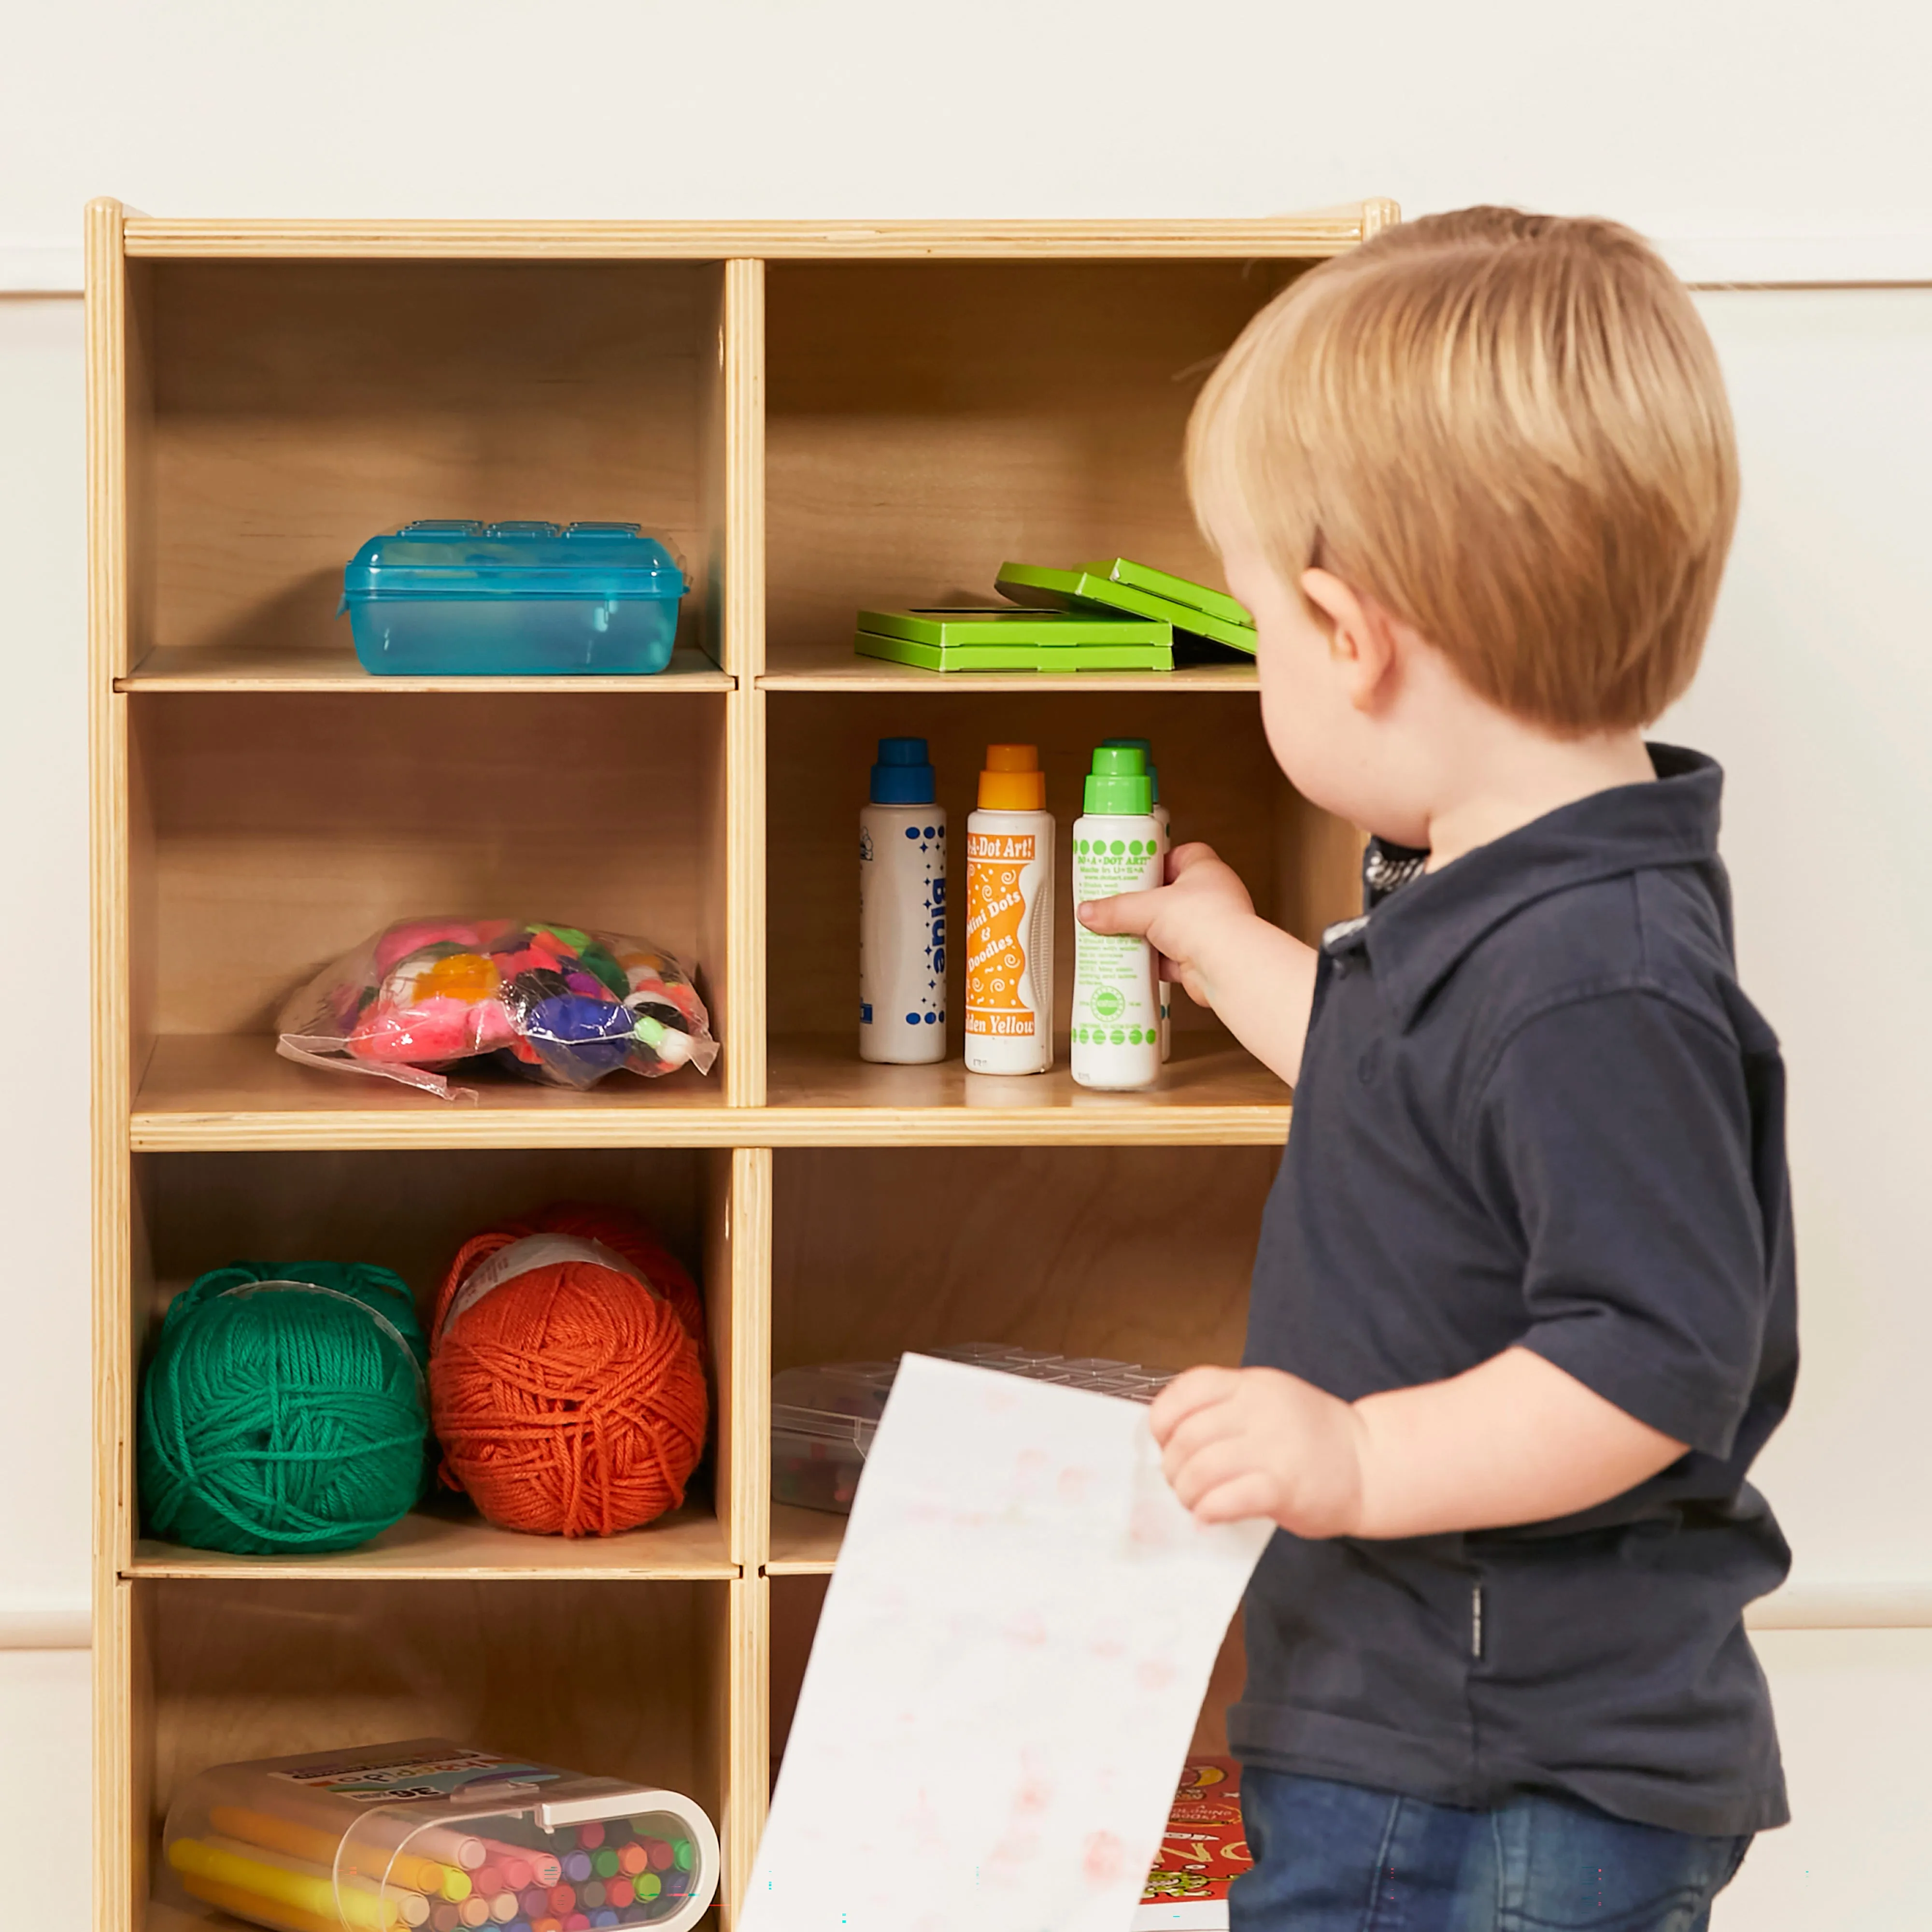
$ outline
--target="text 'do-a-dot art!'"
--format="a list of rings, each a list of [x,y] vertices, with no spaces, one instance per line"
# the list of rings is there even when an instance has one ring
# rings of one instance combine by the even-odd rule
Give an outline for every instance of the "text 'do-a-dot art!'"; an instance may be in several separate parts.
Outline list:
[[[1270,1526],[1262,1522],[1204,1528],[1194,1523],[1165,1483],[1142,1404],[928,1358],[907,1355],[880,1424],[823,1611],[740,1926],[754,1932],[1121,1932],[1139,1899],[1216,1654]]]

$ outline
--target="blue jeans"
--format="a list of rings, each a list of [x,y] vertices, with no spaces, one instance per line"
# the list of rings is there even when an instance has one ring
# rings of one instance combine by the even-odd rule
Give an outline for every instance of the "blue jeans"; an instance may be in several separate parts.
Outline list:
[[[1576,1799],[1526,1793],[1490,1810],[1466,1810],[1329,1780],[1244,1768],[1240,1794],[1245,1827],[1256,1867],[1230,1888],[1231,1932],[1706,1932],[1712,1902],[1741,1864],[1750,1837],[1702,1837],[1619,1820]]]

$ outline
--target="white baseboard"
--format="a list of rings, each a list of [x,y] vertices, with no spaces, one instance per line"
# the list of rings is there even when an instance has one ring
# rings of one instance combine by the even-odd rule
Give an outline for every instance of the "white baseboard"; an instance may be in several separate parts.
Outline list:
[[[83,251],[80,244],[0,239],[0,295],[76,296],[82,292],[83,283]]]
[[[92,1646],[91,1609],[86,1596],[10,1592],[6,1599],[0,1600],[0,1651],[86,1650]]]

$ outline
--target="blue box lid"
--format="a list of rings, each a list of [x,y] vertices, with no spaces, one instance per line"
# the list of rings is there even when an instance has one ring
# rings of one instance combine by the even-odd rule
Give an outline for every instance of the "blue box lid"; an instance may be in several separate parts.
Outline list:
[[[423,519],[364,542],[344,569],[343,604],[398,598],[679,598],[689,587],[678,560],[664,543],[632,523],[509,521],[488,524],[464,519]]]

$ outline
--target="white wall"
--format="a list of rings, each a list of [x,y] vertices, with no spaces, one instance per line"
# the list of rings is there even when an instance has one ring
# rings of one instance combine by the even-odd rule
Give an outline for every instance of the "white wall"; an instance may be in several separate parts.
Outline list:
[[[86,1642],[90,1584],[92,1426],[89,1312],[88,901],[82,411],[80,304],[0,298],[0,578],[21,591],[0,632],[9,696],[0,712],[0,914],[12,938],[0,951],[0,1009],[15,1016],[13,1040],[0,1076],[0,1218],[7,1258],[0,1268],[0,1332],[7,1338],[0,1411],[0,1869],[86,1870],[88,1865],[88,1659]]]
[[[1373,8],[1283,0],[977,0],[970,7],[859,0],[589,0],[559,11],[493,0],[335,0],[322,7],[255,7],[242,0],[14,0],[0,67],[0,248],[70,248],[83,199],[105,192],[156,214],[731,217],[1246,214],[1393,195],[1417,211],[1488,199],[1616,213],[1658,235],[1696,241],[1699,269],[1716,280],[1760,271],[1932,275],[1932,206],[1922,119],[1923,75],[1932,67],[1932,14],[1908,0],[1634,0],[1586,8],[1532,0],[1383,0]]]
[[[1685,272],[1706,280],[1932,280],[1932,188],[1920,105],[1932,15],[1904,0],[1799,6],[1787,0],[1644,0],[1606,10],[1490,0],[1460,9],[1393,0],[1372,10],[1252,0],[911,7],[902,0],[592,1],[565,14],[484,0],[341,0],[326,8],[16,0],[0,67],[0,288],[78,288],[80,205],[106,192],[158,214],[656,216],[1246,214],[1393,194],[1412,213],[1483,198],[1617,214],[1665,239]],[[1792,1073],[1805,1363],[1797,1412],[1760,1466],[1796,1544],[1807,1618],[1864,1615],[1889,1585],[1889,1616],[1932,1624],[1932,1430],[1918,1380],[1932,1353],[1932,1307],[1916,1210],[1930,1158],[1928,863],[1913,848],[1931,816],[1932,289],[1706,295],[1733,394],[1744,456],[1744,515],[1703,680],[1666,729],[1718,752],[1730,769],[1726,830],[1747,980],[1784,1037]],[[85,1612],[88,1543],[82,509],[79,304],[0,298],[0,540],[12,704],[0,710],[0,887],[10,916],[0,987],[15,1024],[0,1120],[0,1212],[10,1248],[0,1311],[11,1355],[0,1434],[0,1738],[51,1741],[41,1757],[0,1753],[0,1861],[54,1833],[76,1849],[86,1814],[84,1654],[6,1646],[62,1640]],[[1932,1777],[1916,1743],[1932,1730],[1932,1630],[1774,1630],[1760,1639],[1784,1727],[1798,1823],[1760,1845],[1718,1917],[1733,1932],[1932,1924],[1916,1875]]]
[[[1661,730],[1711,749],[1728,767],[1724,846],[1736,889],[1741,963],[1747,986],[1782,1036],[1792,1084],[1790,1148],[1799,1237],[1804,1354],[1798,1402],[1758,1467],[1793,1542],[1799,1586],[1913,1586],[1932,1604],[1932,1437],[1922,1378],[1932,1346],[1923,1200],[1932,1142],[1924,1109],[1932,1078],[1932,862],[1914,848],[1932,818],[1932,290],[1758,292],[1702,296],[1700,305],[1717,340],[1738,422],[1745,489],[1739,530],[1702,676]]]

